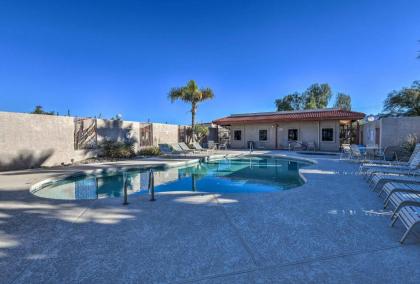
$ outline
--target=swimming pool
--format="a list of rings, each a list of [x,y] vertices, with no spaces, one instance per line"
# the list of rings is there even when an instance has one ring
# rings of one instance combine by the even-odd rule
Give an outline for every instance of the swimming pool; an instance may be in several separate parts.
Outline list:
[[[244,193],[273,192],[291,189],[301,185],[305,182],[299,173],[299,169],[309,163],[280,158],[268,157],[249,156],[247,157],[233,158],[199,163],[191,166],[175,168],[168,168],[160,167],[154,168],[154,180],[156,192],[186,191],[220,193]],[[59,180],[31,189],[32,194],[44,198],[68,200],[84,200],[114,197],[121,197],[123,193],[124,181],[127,180],[127,188],[128,194],[144,194],[148,193],[149,177],[149,171],[145,169],[138,169],[118,173],[95,176],[70,177]]]

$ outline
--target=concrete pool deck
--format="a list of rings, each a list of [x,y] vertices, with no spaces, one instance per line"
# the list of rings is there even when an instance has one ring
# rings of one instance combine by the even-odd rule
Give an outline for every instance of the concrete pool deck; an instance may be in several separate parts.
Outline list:
[[[389,211],[382,211],[382,200],[369,190],[365,181],[356,172],[359,165],[330,156],[298,156],[315,160],[317,164],[301,169],[308,182],[301,187],[276,193],[239,194],[174,193],[157,195],[157,202],[149,202],[146,196],[130,196],[129,206],[121,206],[121,199],[102,199],[91,201],[64,201],[37,198],[29,193],[29,187],[40,180],[77,171],[115,166],[113,163],[9,172],[0,172],[0,283],[11,283],[123,282],[144,283],[245,283],[299,282],[416,283],[420,277],[420,239],[411,234],[403,246],[398,242],[405,229],[399,222],[394,228],[389,228]],[[282,151],[269,151],[270,154],[290,154]],[[119,162],[120,167],[134,162]],[[140,164],[160,161],[135,161]]]

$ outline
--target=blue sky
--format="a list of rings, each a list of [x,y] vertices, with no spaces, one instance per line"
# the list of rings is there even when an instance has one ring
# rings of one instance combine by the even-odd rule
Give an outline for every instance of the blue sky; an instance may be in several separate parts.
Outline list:
[[[201,105],[198,114],[198,121],[207,121],[233,113],[275,110],[274,100],[294,91],[302,91],[315,82],[331,84],[334,92],[345,92],[353,97],[353,109],[373,114],[381,110],[383,100],[391,90],[410,85],[412,81],[420,79],[420,60],[416,58],[420,45],[420,1],[353,0],[331,1],[148,1],[0,1],[0,110],[7,111],[29,112],[39,104],[50,110],[82,116],[102,115],[109,118],[120,112],[124,119],[176,123],[189,123],[188,106],[180,102],[173,104],[166,98],[170,87],[183,85],[190,79],[195,79],[199,85],[213,88],[216,98]]]

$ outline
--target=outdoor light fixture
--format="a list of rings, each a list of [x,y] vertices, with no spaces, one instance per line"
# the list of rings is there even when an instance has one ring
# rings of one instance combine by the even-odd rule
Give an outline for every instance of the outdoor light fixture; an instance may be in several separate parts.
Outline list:
[[[370,115],[367,117],[367,121],[370,122],[374,121],[375,119],[376,118],[372,115]]]

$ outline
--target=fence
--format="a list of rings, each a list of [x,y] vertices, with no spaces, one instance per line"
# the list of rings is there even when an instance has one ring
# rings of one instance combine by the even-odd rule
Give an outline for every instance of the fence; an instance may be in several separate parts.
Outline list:
[[[40,115],[20,113],[0,112],[0,170],[10,170],[69,164],[97,155],[97,147],[103,140],[117,140],[122,141],[132,138],[135,142],[135,150],[160,143],[178,143],[178,125],[109,120],[48,115]]]

